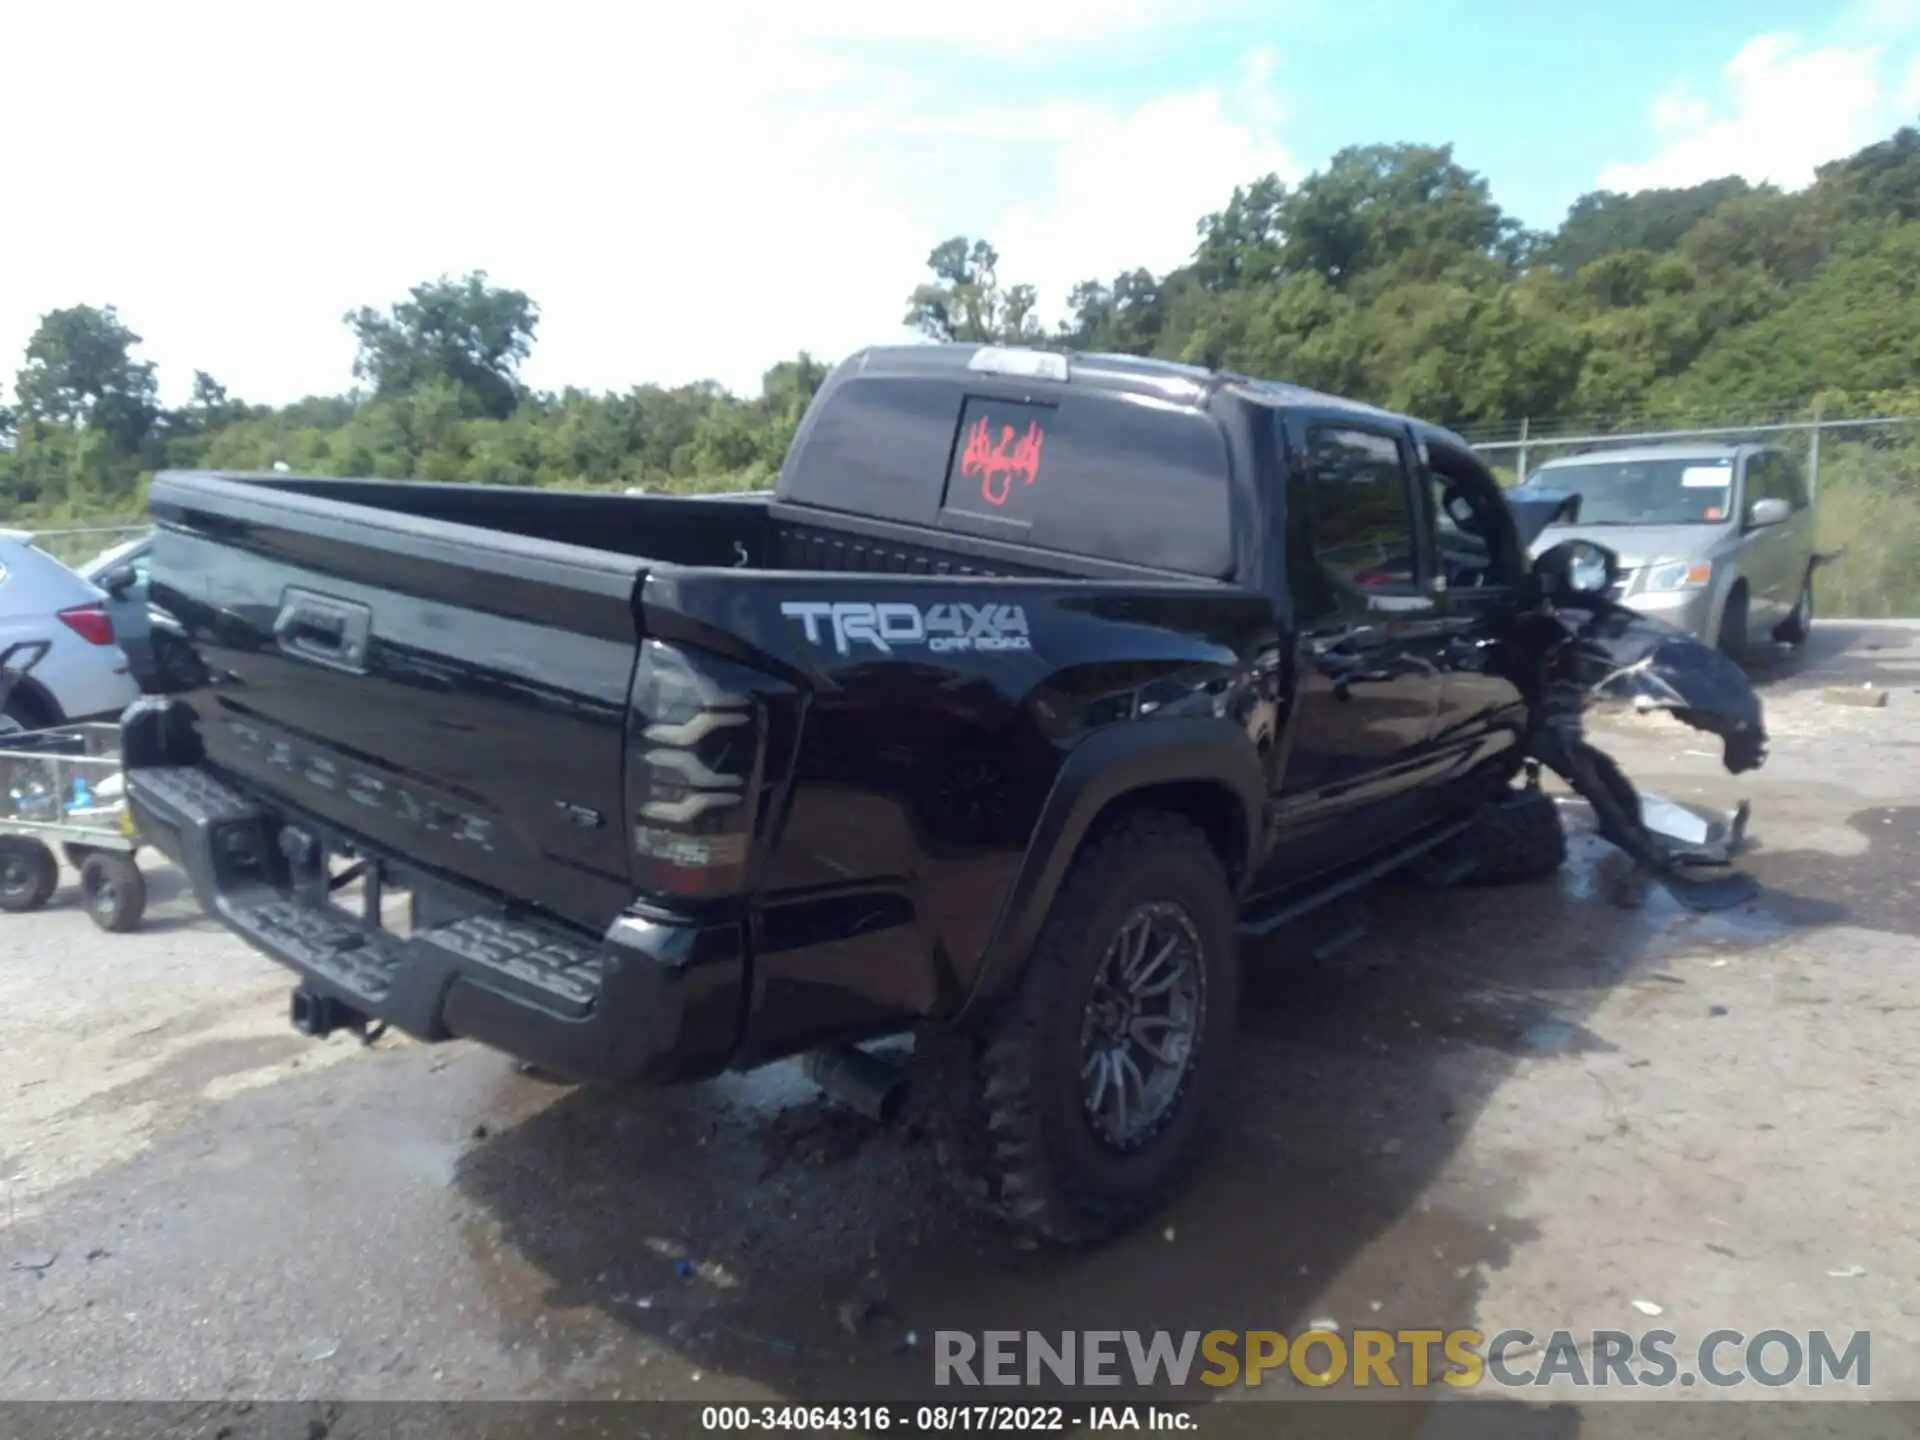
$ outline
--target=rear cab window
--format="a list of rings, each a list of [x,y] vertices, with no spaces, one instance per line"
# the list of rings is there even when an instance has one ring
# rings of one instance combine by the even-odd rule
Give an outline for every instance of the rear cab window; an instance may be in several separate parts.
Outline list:
[[[1024,383],[971,374],[849,376],[826,396],[781,476],[779,498],[792,504],[1209,579],[1231,578],[1234,568],[1230,459],[1222,427],[1207,411],[1089,385]]]

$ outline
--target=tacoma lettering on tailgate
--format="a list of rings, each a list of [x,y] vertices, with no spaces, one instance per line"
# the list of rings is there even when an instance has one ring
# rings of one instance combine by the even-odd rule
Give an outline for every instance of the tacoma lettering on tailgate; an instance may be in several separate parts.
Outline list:
[[[385,812],[414,828],[488,851],[494,849],[494,822],[460,810],[397,781],[372,773],[314,746],[246,721],[227,719],[224,724],[240,748],[248,754],[316,788],[343,795],[355,803]]]

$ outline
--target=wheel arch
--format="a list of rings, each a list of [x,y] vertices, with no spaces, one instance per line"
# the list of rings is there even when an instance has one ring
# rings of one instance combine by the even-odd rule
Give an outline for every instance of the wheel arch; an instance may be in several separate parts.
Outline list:
[[[7,708],[19,707],[30,711],[39,728],[55,726],[64,723],[64,711],[47,688],[30,674],[18,678],[7,700]]]
[[[971,989],[955,1020],[967,1020],[993,1001],[1020,970],[1071,865],[1090,839],[1131,814],[1157,809],[1182,816],[1198,828],[1221,861],[1236,896],[1240,895],[1258,859],[1266,797],[1265,768],[1247,732],[1225,720],[1167,720],[1135,722],[1096,732],[1070,753],[1048,794]]]

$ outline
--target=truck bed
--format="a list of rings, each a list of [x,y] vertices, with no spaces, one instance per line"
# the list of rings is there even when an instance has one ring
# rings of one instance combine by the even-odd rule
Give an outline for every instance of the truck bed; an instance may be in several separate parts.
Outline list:
[[[622,796],[632,799],[628,731],[643,637],[689,640],[806,684],[780,602],[824,594],[845,599],[849,572],[914,586],[947,576],[986,586],[1170,583],[1231,594],[1230,587],[1074,556],[1037,556],[983,539],[940,536],[761,498],[621,496],[384,481],[176,474],[155,477],[155,601],[187,626],[212,681],[186,698],[210,766],[393,854],[599,933],[635,896]]]
[[[341,513],[340,507],[353,507],[359,524],[384,526],[397,535],[430,538],[450,528],[617,555],[657,565],[775,570],[969,576],[1152,577],[1189,581],[1192,577],[1102,559],[1052,552],[1038,562],[1035,549],[965,535],[944,535],[934,542],[923,529],[785,503],[767,496],[640,496],[401,481],[207,475],[166,477],[152,492],[157,517],[164,505],[196,495],[240,499],[250,487],[261,487],[278,510],[294,495],[319,504],[307,514]]]

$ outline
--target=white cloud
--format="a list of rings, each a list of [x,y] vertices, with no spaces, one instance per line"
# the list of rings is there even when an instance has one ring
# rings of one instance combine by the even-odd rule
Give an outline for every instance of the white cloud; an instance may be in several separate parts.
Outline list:
[[[1235,85],[1108,108],[1077,98],[955,113],[936,103],[956,69],[995,76],[1069,42],[1079,55],[1148,41],[1176,10],[1169,0],[975,0],[963,7],[877,4],[877,0],[736,0],[699,7],[585,5],[251,4],[151,0],[123,6],[28,6],[8,21],[12,65],[0,112],[14,159],[0,279],[0,388],[5,388],[38,315],[58,305],[114,303],[142,336],[172,400],[202,367],[251,400],[280,401],[349,384],[352,344],[341,313],[399,298],[413,282],[477,267],[534,295],[544,314],[528,377],[535,385],[607,388],[708,377],[752,389],[762,369],[804,347],[828,358],[893,335],[929,248],[950,233],[987,234],[1002,250],[1007,278],[1041,282],[1055,301],[1081,275],[1176,263],[1192,249],[1192,220],[1263,169],[1292,168],[1272,137],[1270,56]]]
[[[1879,0],[1859,10],[1846,27],[1849,41],[1807,49],[1789,34],[1763,34],[1745,43],[1724,67],[1715,99],[1702,98],[1684,81],[1655,100],[1649,116],[1660,147],[1646,160],[1608,164],[1597,177],[1599,188],[1619,191],[1686,186],[1730,174],[1794,189],[1811,182],[1816,167],[1883,137],[1904,119],[1920,76],[1920,53],[1914,46],[1911,0]]]
[[[1159,272],[1185,262],[1196,248],[1196,219],[1223,206],[1234,187],[1273,171],[1297,181],[1300,168],[1269,131],[1247,123],[1242,114],[1219,90],[1204,89],[1153,101],[1127,114],[1095,109],[1084,111],[1060,150],[1051,194],[1045,202],[1014,208],[994,233],[1006,277],[1031,281],[1039,288],[1043,311],[1057,315],[1069,288],[1081,279],[1109,280],[1120,272],[1142,266]]]

